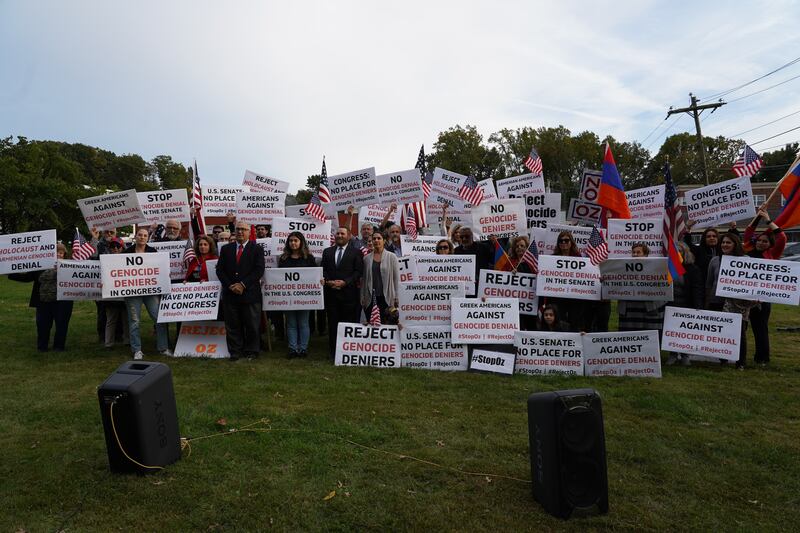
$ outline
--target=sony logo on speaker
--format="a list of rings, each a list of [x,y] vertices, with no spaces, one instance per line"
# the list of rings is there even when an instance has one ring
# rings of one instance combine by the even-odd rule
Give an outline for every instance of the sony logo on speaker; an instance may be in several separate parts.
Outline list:
[[[162,403],[159,401],[154,401],[154,409],[156,421],[156,426],[157,432],[159,436],[159,445],[162,449],[167,445],[165,417],[162,408],[161,410]]]
[[[541,431],[540,427],[537,423],[535,426],[536,460],[536,473],[539,483],[544,483],[543,468],[543,455],[542,444]]]

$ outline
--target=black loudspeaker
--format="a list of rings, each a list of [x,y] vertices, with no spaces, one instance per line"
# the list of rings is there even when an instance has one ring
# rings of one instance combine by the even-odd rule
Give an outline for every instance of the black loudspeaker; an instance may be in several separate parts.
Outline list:
[[[105,435],[108,457],[111,471],[122,473],[136,472],[141,473],[154,472],[178,460],[181,454],[180,437],[171,371],[167,365],[155,362],[129,361],[122,365],[98,387],[98,397]]]
[[[533,495],[549,514],[562,518],[608,513],[608,488],[604,431],[601,400],[599,394],[592,388],[531,394],[528,400],[528,417]]]

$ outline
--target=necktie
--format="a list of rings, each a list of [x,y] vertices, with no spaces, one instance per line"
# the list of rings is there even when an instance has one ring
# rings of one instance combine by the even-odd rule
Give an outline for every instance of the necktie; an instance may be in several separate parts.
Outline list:
[[[341,261],[342,256],[343,252],[343,248],[341,247],[339,247],[337,254],[336,262],[336,266],[338,267]]]
[[[237,265],[243,252],[243,245],[241,244],[239,244],[236,256]]]

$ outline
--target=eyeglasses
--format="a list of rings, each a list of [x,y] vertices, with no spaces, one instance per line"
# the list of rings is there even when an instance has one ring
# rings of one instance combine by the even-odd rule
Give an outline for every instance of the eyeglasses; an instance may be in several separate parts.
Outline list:
[[[558,244],[569,243],[571,242],[570,239],[558,239]]]
[[[249,231],[249,228],[238,227],[234,229],[238,232],[240,231],[242,232]]]

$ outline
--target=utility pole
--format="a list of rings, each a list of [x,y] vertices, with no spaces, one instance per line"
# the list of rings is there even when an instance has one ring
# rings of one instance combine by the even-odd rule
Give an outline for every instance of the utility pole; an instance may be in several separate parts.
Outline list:
[[[691,104],[689,107],[674,109],[671,106],[667,114],[667,118],[673,114],[685,112],[694,118],[695,128],[696,126],[697,148],[701,155],[702,169],[706,185],[709,185],[709,179],[705,152],[703,143],[699,117],[703,110],[710,109],[712,114],[718,108],[726,104],[721,99],[715,103],[699,105],[697,97],[690,93]]]

